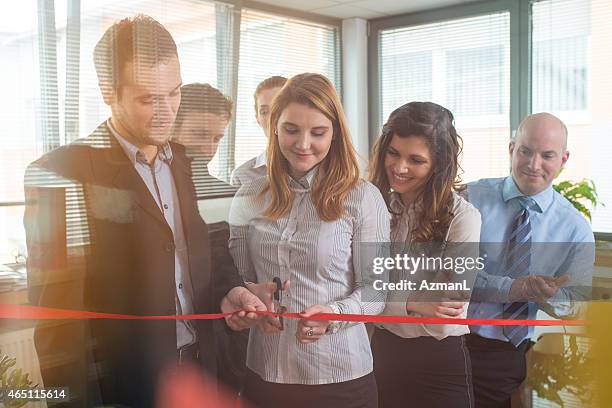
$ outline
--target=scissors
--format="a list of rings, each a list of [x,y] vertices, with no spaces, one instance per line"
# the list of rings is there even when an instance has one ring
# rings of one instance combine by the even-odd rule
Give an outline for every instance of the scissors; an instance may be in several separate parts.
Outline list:
[[[276,313],[285,313],[286,309],[282,304],[283,285],[281,279],[278,277],[273,277],[273,281],[276,285],[276,289],[273,295],[273,299],[274,311]],[[284,322],[282,316],[278,316],[280,323],[280,330],[284,330]]]

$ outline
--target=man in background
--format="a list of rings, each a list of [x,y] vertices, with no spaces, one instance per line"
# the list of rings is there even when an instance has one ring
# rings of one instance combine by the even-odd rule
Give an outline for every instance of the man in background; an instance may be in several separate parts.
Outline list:
[[[199,194],[208,197],[214,196],[217,191],[234,192],[238,189],[210,175],[208,165],[217,152],[218,146],[232,117],[233,104],[231,100],[217,89],[208,84],[192,83],[181,87],[181,100],[174,126],[173,141],[184,145],[188,154],[192,159],[192,171],[201,177]],[[215,321],[213,324],[215,331],[217,365],[219,378],[236,396],[242,387],[242,383],[246,373],[246,349],[248,341],[248,331],[228,331],[222,321]],[[220,278],[235,276],[238,273],[228,249],[229,226],[225,221],[209,225],[211,241],[212,268]]]
[[[547,112],[529,116],[523,120],[509,146],[512,174],[506,178],[484,179],[468,184],[467,199],[481,212],[482,224],[480,239],[482,255],[486,257],[485,268],[477,277],[468,312],[468,318],[489,319],[534,319],[539,308],[553,316],[559,318],[578,315],[581,301],[589,299],[584,289],[590,287],[594,257],[594,238],[589,223],[568,201],[553,189],[552,182],[569,158],[567,147],[567,128],[559,119]],[[525,379],[527,370],[525,356],[532,343],[533,326],[471,326],[467,344],[470,352],[476,407],[510,407],[512,395]]]
[[[174,125],[173,141],[183,144],[186,148],[188,156],[201,156],[205,163],[209,162],[216,153],[218,145],[224,136],[226,128],[232,117],[233,104],[231,100],[211,85],[203,83],[193,83],[181,86],[181,103],[179,107]]]

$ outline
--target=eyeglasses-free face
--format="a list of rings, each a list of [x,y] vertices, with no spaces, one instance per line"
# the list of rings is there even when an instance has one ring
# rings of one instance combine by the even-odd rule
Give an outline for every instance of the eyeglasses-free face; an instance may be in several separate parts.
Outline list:
[[[384,165],[385,171],[390,187],[401,196],[404,203],[412,202],[421,190],[431,175],[433,170],[433,162],[429,146],[424,138],[419,136],[399,137],[396,133],[389,144],[385,153]]]
[[[333,137],[333,123],[321,111],[303,104],[295,103],[290,103],[282,112],[278,120],[277,131],[280,150],[289,164],[291,176],[297,179],[301,178],[309,171],[324,160],[329,152]]]
[[[268,132],[268,123],[270,112],[271,105],[274,98],[279,92],[281,89],[281,87],[277,87],[275,88],[265,89],[261,91],[257,94],[256,103],[257,101],[256,119],[258,123],[262,128],[266,134],[266,137],[269,137]]]

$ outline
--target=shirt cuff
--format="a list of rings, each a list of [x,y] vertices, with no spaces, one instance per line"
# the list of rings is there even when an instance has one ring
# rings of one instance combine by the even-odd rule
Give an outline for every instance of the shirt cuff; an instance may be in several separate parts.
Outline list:
[[[483,291],[484,299],[479,299],[479,301],[491,303],[509,303],[509,291],[515,279],[506,276],[488,275],[487,274],[485,282],[481,290]]]
[[[330,322],[326,330],[325,334],[333,334],[339,331],[340,330],[342,322],[338,321],[330,321]],[[334,314],[341,314],[341,311],[339,307],[336,303],[331,303],[327,305],[332,310]]]
[[[388,302],[385,307],[384,314],[394,316],[413,316],[413,313],[408,311],[406,307],[406,301],[402,302],[397,302]]]

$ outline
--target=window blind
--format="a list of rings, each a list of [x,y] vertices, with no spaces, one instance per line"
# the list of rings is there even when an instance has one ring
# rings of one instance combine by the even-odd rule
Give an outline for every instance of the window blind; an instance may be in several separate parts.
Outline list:
[[[571,154],[565,169],[557,180],[580,180],[587,177],[595,182],[600,199],[607,206],[598,206],[593,213],[592,226],[594,231],[612,233],[612,180],[609,175],[609,161],[612,156],[612,113],[608,107],[612,96],[612,79],[609,73],[611,58],[609,45],[612,41],[612,31],[609,22],[612,17],[612,5],[608,2],[585,0],[546,0],[532,3],[532,112],[551,112],[565,122],[569,131],[568,148]]]
[[[25,167],[43,152],[42,130],[37,117],[49,115],[49,119],[57,118],[57,114],[50,109],[43,111],[42,96],[54,100],[58,94],[50,89],[43,89],[47,77],[41,74],[40,60],[52,60],[51,52],[39,53],[39,36],[42,37],[37,11],[37,3],[29,0],[18,7],[4,7],[0,17],[0,60],[3,61],[0,79],[0,87],[4,96],[0,101],[0,184],[0,203],[16,203],[23,202],[24,197],[22,181]],[[46,37],[40,41],[56,43]],[[51,20],[45,19],[40,25],[48,24]]]
[[[510,134],[510,13],[505,11],[478,16],[384,30],[379,32],[379,88],[381,104],[380,123],[384,123],[393,109],[412,101],[431,101],[448,108],[455,115],[455,126],[465,142],[461,164],[464,170],[463,181],[470,181],[484,177],[506,176],[508,169],[507,146]]]
[[[82,78],[80,88],[80,136],[86,136],[110,115],[110,110],[102,100],[92,59],[94,47],[106,29],[114,22],[123,18],[141,13],[147,14],[161,23],[172,35],[177,45],[183,85],[194,83],[206,83],[218,89],[223,94],[231,98],[233,82],[224,79],[224,74],[233,64],[232,48],[233,6],[206,1],[172,0],[119,1],[113,0],[102,7],[94,3],[84,2],[81,26],[81,51],[80,72]],[[235,189],[210,174],[205,158],[200,154],[194,152],[192,165],[193,179],[198,198],[209,198],[233,194]],[[220,145],[216,160],[226,162],[227,149],[224,145]],[[228,19],[219,19],[218,14],[223,14]]]
[[[166,27],[177,43],[183,83],[208,83],[232,100],[234,105],[233,117],[213,159],[206,165],[209,158],[200,153],[192,152],[193,162],[192,169],[197,198],[232,196],[236,190],[225,182],[234,167],[260,152],[265,145],[265,138],[254,120],[253,93],[257,84],[266,77],[279,74],[287,76],[306,71],[319,72],[327,76],[339,87],[340,83],[339,37],[338,28],[249,9],[241,9],[231,4],[202,0],[29,0],[4,9],[0,19],[0,55],[5,63],[0,79],[5,95],[12,95],[0,104],[0,141],[3,146],[0,155],[0,263],[12,262],[25,254],[25,238],[22,226],[24,177],[26,166],[47,151],[87,136],[110,115],[110,109],[102,99],[93,62],[93,49],[105,30],[115,21],[141,13],[150,15]],[[72,247],[89,243],[83,191],[73,187],[65,189],[67,244]],[[53,183],[48,174],[35,172],[28,173],[28,183],[42,185]]]
[[[272,75],[281,75],[286,77],[305,72],[316,72],[328,77],[340,93],[340,61],[338,28],[271,14],[249,9],[243,9],[240,28],[240,56],[236,121],[235,163],[236,167],[264,151],[267,142],[265,135],[256,122],[253,95],[258,83]]]
[[[0,262],[10,262],[25,253],[24,232],[22,227],[24,176],[27,165],[44,153],[62,145],[87,136],[101,123],[110,116],[110,110],[102,99],[93,62],[93,49],[105,30],[115,21],[141,13],[150,15],[166,27],[177,43],[183,83],[201,82],[210,84],[226,95],[232,95],[234,82],[219,73],[228,71],[234,62],[232,43],[233,6],[206,1],[174,0],[121,1],[115,0],[84,1],[76,0],[30,0],[5,9],[0,19],[0,56],[11,63],[3,65],[3,74],[0,80],[6,95],[13,95],[1,102],[0,141],[4,147],[0,151],[0,203],[6,210],[1,211]],[[73,187],[65,189],[67,246],[77,246],[87,244],[89,240],[82,188]],[[235,189],[210,175],[201,157],[194,153],[193,175],[197,196],[201,198],[233,194]],[[32,185],[50,185],[55,182],[44,172],[33,171],[28,174],[28,183]],[[19,228],[3,228],[18,224]],[[218,18],[221,13],[225,18]]]
[[[16,259],[25,254],[25,237],[22,220],[24,195],[23,188],[23,177],[26,166],[43,152],[42,131],[37,118],[44,114],[41,109],[41,76],[39,46],[39,26],[37,2],[30,0],[4,7],[0,16],[0,59],[3,63],[0,78],[0,87],[4,96],[0,100],[0,177],[0,242],[0,264],[13,263]]]

